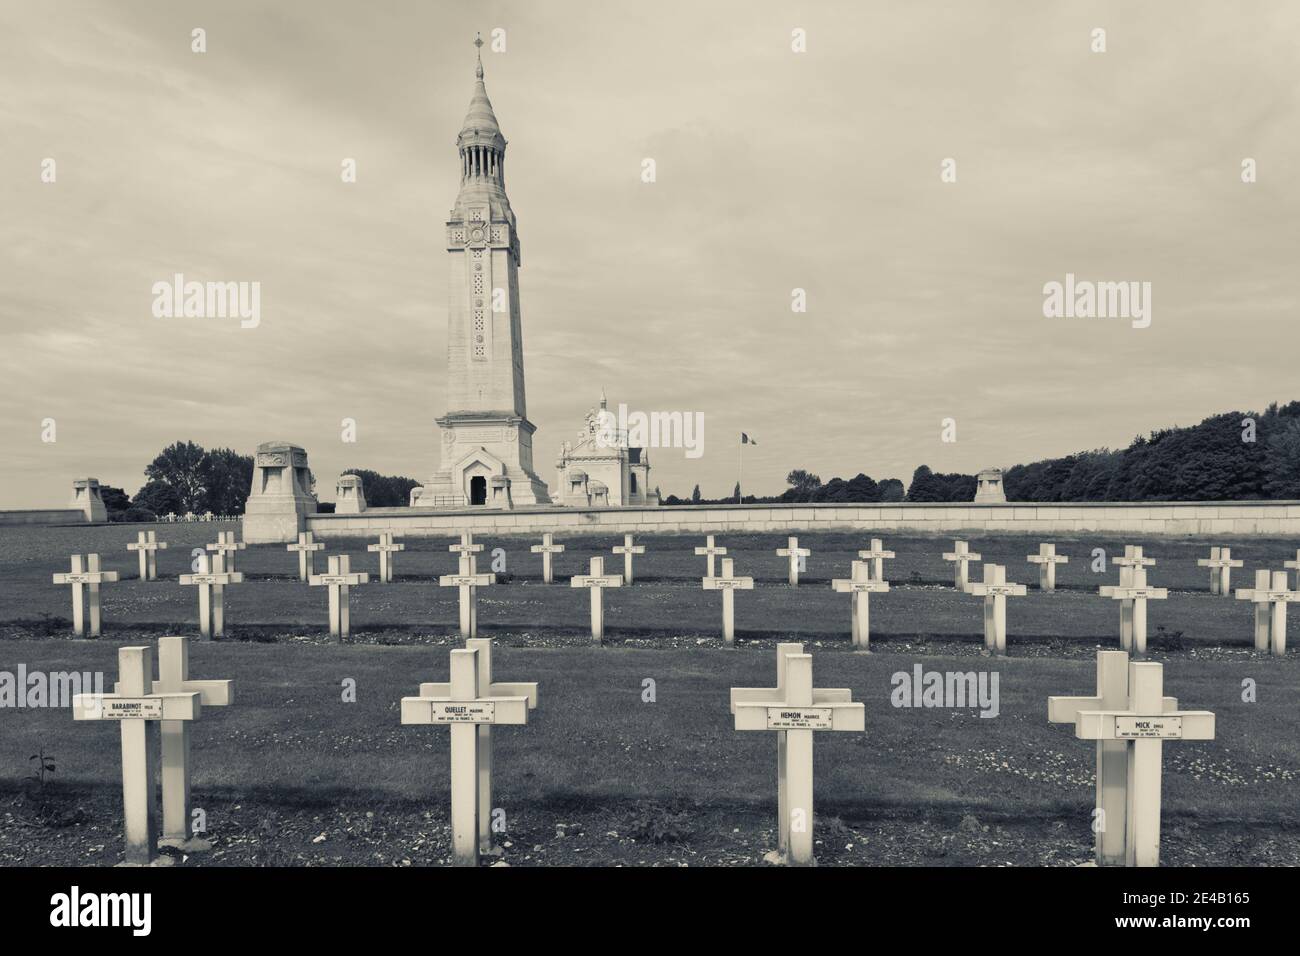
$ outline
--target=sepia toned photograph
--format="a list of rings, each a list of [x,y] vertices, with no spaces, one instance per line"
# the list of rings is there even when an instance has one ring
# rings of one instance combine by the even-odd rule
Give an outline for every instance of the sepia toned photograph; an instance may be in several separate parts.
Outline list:
[[[19,928],[96,930],[85,938],[192,938],[183,912],[192,895],[268,913],[280,891],[363,906],[412,900],[394,927],[415,928],[428,891],[521,895],[525,873],[447,876],[455,868],[548,872],[575,887],[619,868],[651,893],[702,893],[666,869],[768,872],[754,893],[837,892],[923,918],[927,898],[1018,898],[1028,914],[1078,900],[1080,933],[1169,928],[1220,934],[1262,925],[1270,870],[1300,866],[1300,669],[1288,604],[1300,601],[1300,397],[1296,221],[1300,211],[1300,6],[1293,3],[947,0],[628,2],[469,0],[0,0],[0,867]]]

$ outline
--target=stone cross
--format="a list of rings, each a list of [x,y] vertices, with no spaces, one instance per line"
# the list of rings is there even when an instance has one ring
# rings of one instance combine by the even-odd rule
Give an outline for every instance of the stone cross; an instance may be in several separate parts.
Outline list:
[[[968,542],[957,540],[954,544],[954,552],[943,553],[943,559],[950,562],[954,562],[954,587],[960,591],[966,591],[969,583],[968,564],[973,561],[979,561],[981,557],[980,553],[970,552]]]
[[[693,552],[697,555],[702,555],[706,556],[707,564],[707,578],[713,578],[715,575],[715,556],[724,556],[727,552],[727,548],[715,545],[715,535],[706,535],[706,545],[703,547],[696,547]]]
[[[798,865],[813,865],[813,733],[820,730],[862,732],[865,728],[864,704],[851,702],[848,689],[821,690],[814,687],[811,655],[805,654],[800,644],[780,644],[778,648],[778,687],[774,689],[734,688],[731,694],[731,707],[737,731],[776,731],[778,735],[778,850],[767,857],[770,861]]]
[[[1295,573],[1295,578],[1294,589],[1300,592],[1300,549],[1297,548],[1295,561],[1283,561],[1283,567],[1287,569],[1293,569]]]
[[[548,532],[543,534],[543,543],[539,545],[533,545],[530,549],[532,553],[541,553],[543,557],[543,581],[547,584],[553,584],[552,554],[559,553],[565,551],[565,546],[554,544],[553,533]]]
[[[491,823],[492,762],[491,723],[477,724],[478,734],[478,777],[479,785],[478,820],[479,850],[480,854],[501,855],[501,849],[493,846]],[[492,643],[490,639],[473,638],[466,641],[466,647],[479,653],[477,697],[527,697],[529,710],[535,710],[538,703],[537,683],[506,683],[493,681],[491,657]],[[419,689],[419,698],[450,698],[450,683],[421,683]]]
[[[1210,593],[1225,596],[1231,596],[1230,577],[1232,568],[1239,568],[1244,566],[1244,561],[1231,559],[1231,547],[1210,547],[1210,559],[1197,559],[1198,566],[1210,568]]]
[[[456,574],[439,576],[439,585],[443,587],[457,587],[459,602],[459,628],[462,639],[477,638],[477,616],[476,612],[477,588],[481,586],[489,586],[495,583],[495,573],[477,573],[474,567],[475,559],[472,553],[465,552],[460,555],[460,571]]]
[[[150,865],[155,862],[158,828],[156,781],[158,766],[157,755],[157,723],[164,721],[194,721],[201,715],[201,694],[196,692],[161,692],[152,685],[152,647],[124,647],[119,649],[119,679],[113,694],[77,694],[73,701],[73,720],[117,720],[120,724],[125,842],[125,865]],[[157,863],[172,862],[164,856]]]
[[[458,567],[460,575],[472,575],[477,573],[476,562],[478,553],[484,552],[484,545],[474,543],[472,532],[461,532],[461,538],[459,544],[450,545],[447,550],[458,553]],[[462,626],[462,637],[477,637],[477,611],[476,588],[471,586],[469,594],[469,607],[470,611],[469,632],[465,634]],[[489,583],[495,583],[495,575]]]
[[[1159,865],[1162,759],[1163,741],[1168,740],[1209,740],[1215,737],[1215,716],[1212,712],[1169,710],[1163,694],[1163,665],[1152,661],[1128,664],[1128,698],[1125,706],[1078,711],[1075,715],[1075,734],[1080,739],[1122,743],[1126,752],[1125,807],[1125,865],[1149,867]],[[1109,818],[1104,822],[1108,828],[1112,825]]]
[[[852,594],[852,610],[851,625],[852,647],[862,651],[867,651],[869,647],[869,596],[871,592],[888,592],[889,584],[881,578],[872,576],[866,561],[852,561],[852,574],[850,579],[836,579],[831,582],[835,591]]]
[[[609,587],[620,587],[623,583],[621,576],[615,574],[605,575],[602,557],[591,557],[590,562],[590,573],[586,575],[576,575],[571,578],[571,588],[585,587],[590,590],[591,628],[593,642],[600,645],[603,641],[603,589]]]
[[[1055,591],[1056,565],[1068,563],[1068,557],[1056,554],[1054,543],[1041,543],[1039,553],[1035,555],[1029,555],[1026,559],[1028,563],[1039,565],[1039,590],[1044,591]]]
[[[1256,573],[1256,580],[1254,589],[1238,589],[1235,596],[1239,600],[1248,600],[1255,603],[1255,650],[1260,651],[1270,650],[1274,656],[1285,656],[1286,650],[1287,603],[1300,600],[1300,591],[1287,590],[1287,575],[1285,571],[1271,572],[1259,569]]]
[[[395,543],[393,532],[381,532],[379,543],[368,545],[368,551],[379,553],[379,575],[380,583],[392,583],[396,552],[405,551],[405,543]]]
[[[1095,837],[1095,860],[1098,865],[1124,865],[1127,853],[1126,828],[1128,784],[1128,747],[1124,740],[1098,740],[1096,744],[1095,811],[1093,826]],[[1090,697],[1048,697],[1048,721],[1055,723],[1076,724],[1081,711],[1115,711],[1127,707],[1129,698],[1129,652],[1104,650],[1097,653],[1096,694]],[[1165,714],[1177,711],[1177,699],[1164,696],[1161,709]]]
[[[311,576],[315,574],[314,559],[314,552],[322,550],[326,547],[325,542],[316,542],[312,531],[299,532],[297,543],[286,544],[286,550],[298,553],[299,580],[307,583]]]
[[[535,707],[536,693],[513,693],[528,685],[507,685],[507,693],[495,695],[489,675],[483,675],[483,652],[478,646],[450,651],[450,680],[444,685],[429,685],[430,689],[446,689],[446,693],[422,694],[401,700],[401,724],[406,725],[450,725],[451,747],[450,773],[453,858],[457,865],[474,866],[478,863],[482,834],[479,818],[482,806],[481,784],[484,766],[480,757],[482,739],[478,732],[479,725],[527,725],[530,703]]]
[[[127,544],[128,551],[138,551],[139,567],[139,578],[143,581],[157,581],[157,551],[168,548],[167,542],[158,542],[155,531],[138,531],[137,542]]]
[[[1113,563],[1120,567],[1120,587],[1132,587],[1133,580],[1132,576],[1134,569],[1154,565],[1156,560],[1144,557],[1142,546],[1126,545],[1124,557],[1114,559]],[[1120,609],[1121,619],[1121,648],[1130,649],[1133,642],[1133,605],[1127,601],[1121,601]]]
[[[238,552],[246,548],[246,543],[235,541],[234,531],[218,532],[218,542],[206,545],[208,551],[219,553],[224,557],[228,556],[225,565],[231,573],[236,571],[236,556]]]
[[[734,593],[736,589],[750,590],[754,589],[754,581],[752,577],[733,577],[734,561],[730,558],[723,558],[721,562],[721,577],[710,576],[703,579],[702,585],[705,590],[722,590],[723,637],[727,645],[734,644],[735,629],[734,622]],[[701,549],[696,549],[698,554]]]
[[[119,581],[119,572],[103,571],[100,564],[100,555],[93,554],[71,556],[70,572],[53,574],[53,584],[71,584],[74,632],[79,637],[86,637],[85,606],[89,604],[89,636],[93,638],[101,635],[101,607],[100,584]],[[84,589],[88,589],[88,603]]]
[[[858,557],[863,560],[869,560],[872,579],[883,581],[883,563],[885,559],[892,559],[897,556],[893,550],[884,550],[882,539],[872,538],[870,542],[870,548],[858,551]]]
[[[791,587],[798,587],[801,559],[811,555],[811,549],[798,547],[798,537],[789,537],[787,547],[776,551],[777,556],[788,557],[788,582]]]
[[[1167,589],[1146,586],[1146,569],[1139,565],[1126,570],[1127,583],[1119,586],[1103,586],[1099,588],[1099,594],[1121,601],[1121,646],[1123,650],[1145,655],[1147,636],[1147,600],[1162,600],[1168,597]]]
[[[163,719],[160,724],[162,767],[162,836],[158,842],[160,846],[170,846],[189,852],[210,850],[212,844],[193,835],[190,803],[191,781],[190,758],[190,721]],[[203,707],[230,705],[233,701],[233,682],[229,680],[189,680],[189,638],[181,636],[169,636],[158,639],[158,678],[152,684],[155,693],[198,693]],[[121,693],[121,684],[114,684],[114,694]]]
[[[634,580],[633,571],[633,555],[645,553],[646,547],[634,545],[634,536],[630,534],[624,534],[624,545],[612,547],[612,553],[624,555],[624,582],[628,585],[632,585]]]
[[[193,585],[198,586],[200,635],[205,639],[224,636],[224,586],[243,582],[243,572],[226,571],[222,554],[199,556],[200,571],[189,574],[182,574],[179,578],[179,583],[186,586]]]
[[[966,593],[984,598],[984,639],[986,648],[993,654],[1006,655],[1006,597],[1011,596],[1023,596],[1028,592],[1025,585],[1005,582],[1005,566],[985,563],[983,582],[969,583],[966,588]]]
[[[369,583],[369,574],[364,572],[353,572],[350,568],[350,555],[333,555],[328,557],[328,571],[324,574],[312,574],[309,579],[309,586],[328,586],[329,621],[330,633],[339,642],[346,640],[350,632],[350,587]]]

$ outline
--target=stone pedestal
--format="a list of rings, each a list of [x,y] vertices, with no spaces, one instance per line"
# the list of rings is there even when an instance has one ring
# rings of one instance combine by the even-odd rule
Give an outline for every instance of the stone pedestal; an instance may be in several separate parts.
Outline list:
[[[101,497],[100,484],[96,478],[88,478],[74,479],[72,496],[69,507],[84,512],[87,522],[106,522],[108,518],[106,508]]]
[[[1003,503],[1007,501],[1003,485],[1002,470],[995,468],[981,470],[977,476],[977,488],[974,499],[974,503]]]
[[[266,442],[257,447],[251,492],[246,504],[242,528],[244,542],[250,543],[290,543],[296,541],[298,534],[306,529],[306,516],[317,512],[317,501],[311,493],[311,479],[306,452],[303,448],[286,442]]]
[[[336,487],[336,514],[359,514],[365,512],[367,507],[362,481],[358,475],[346,474],[339,477]]]

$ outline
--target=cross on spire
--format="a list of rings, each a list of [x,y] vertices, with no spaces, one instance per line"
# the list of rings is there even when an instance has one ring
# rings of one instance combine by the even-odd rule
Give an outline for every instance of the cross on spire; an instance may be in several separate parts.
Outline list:
[[[481,33],[476,33],[476,38],[474,42],[476,49],[477,62],[476,69],[476,78],[483,79],[484,73],[481,58],[481,48],[483,44],[481,37]]]

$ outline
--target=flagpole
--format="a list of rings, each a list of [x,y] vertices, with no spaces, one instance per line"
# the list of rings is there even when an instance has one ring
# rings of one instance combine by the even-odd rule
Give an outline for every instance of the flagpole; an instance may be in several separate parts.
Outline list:
[[[745,442],[742,435],[742,440],[740,444],[739,467],[738,484],[738,498],[737,505],[743,504],[743,451]]]

